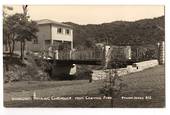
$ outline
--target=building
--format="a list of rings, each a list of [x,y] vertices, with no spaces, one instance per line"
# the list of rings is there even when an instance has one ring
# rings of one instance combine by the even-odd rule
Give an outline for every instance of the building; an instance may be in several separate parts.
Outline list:
[[[38,38],[27,43],[26,50],[29,51],[36,51],[36,52],[48,50],[52,47],[55,50],[69,50],[73,49],[73,30],[71,26],[66,24],[56,22],[56,21],[51,20],[47,19],[45,19],[37,21],[39,32],[37,32],[37,36]]]

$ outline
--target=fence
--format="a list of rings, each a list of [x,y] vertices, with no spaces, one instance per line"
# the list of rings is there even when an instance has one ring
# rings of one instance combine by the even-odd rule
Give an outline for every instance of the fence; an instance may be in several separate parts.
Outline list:
[[[134,62],[145,61],[153,59],[158,59],[158,49],[159,49],[157,45],[148,45],[136,46],[132,45],[134,46],[111,46],[112,50],[110,51],[109,56],[107,55],[105,55],[105,49],[99,48],[80,49],[66,50],[62,50],[46,51],[45,53],[45,57],[49,57],[54,59],[63,60],[103,60],[109,58],[109,60],[113,62],[114,61],[130,61]]]
[[[103,59],[104,55],[104,51],[100,49],[88,49],[84,50],[83,48],[83,50],[79,49],[80,50],[63,50],[47,51],[45,53],[45,57],[48,57],[60,60],[99,60]]]
[[[98,60],[103,59],[104,55],[104,52],[102,50],[94,49],[88,49],[86,50],[81,50],[71,51],[71,59],[76,60]]]
[[[159,50],[158,52],[158,46],[156,45],[144,45],[142,46],[133,46],[131,47],[132,53],[131,52],[132,56],[132,60],[136,62],[143,61],[145,61],[153,59],[158,59],[158,54]]]

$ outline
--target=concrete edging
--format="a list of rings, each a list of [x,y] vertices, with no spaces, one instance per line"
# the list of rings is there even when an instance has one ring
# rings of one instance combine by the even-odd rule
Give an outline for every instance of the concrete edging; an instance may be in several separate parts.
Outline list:
[[[129,65],[125,68],[123,68],[117,69],[117,72],[119,76],[121,76],[136,72],[142,71],[148,68],[150,68],[158,65],[159,64],[158,60],[150,60],[146,61],[135,63],[131,65]],[[97,80],[106,79],[107,77],[107,72],[106,72],[102,70],[93,70],[92,78],[93,80]],[[106,71],[110,71],[108,70],[110,69],[106,70]]]

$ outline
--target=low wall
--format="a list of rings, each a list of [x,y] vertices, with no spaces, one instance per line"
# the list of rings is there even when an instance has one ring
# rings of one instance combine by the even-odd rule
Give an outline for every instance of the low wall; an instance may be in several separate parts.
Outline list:
[[[119,76],[127,75],[127,74],[141,71],[145,69],[153,67],[157,65],[158,65],[158,60],[148,60],[150,61],[145,61],[132,64],[134,65],[129,65],[125,68],[121,68],[117,69],[117,72]],[[106,79],[107,77],[107,73],[109,72],[106,72],[110,70],[108,68],[106,71],[102,70],[93,70],[92,78],[93,80],[97,80]]]
[[[148,60],[150,61],[145,61],[137,63],[135,63],[131,66],[134,67],[138,68],[136,69],[142,70],[152,67],[153,67],[159,64],[158,61],[159,60]]]
[[[106,79],[107,75],[105,74],[107,73],[102,70],[93,70],[92,79],[95,80],[99,80]]]

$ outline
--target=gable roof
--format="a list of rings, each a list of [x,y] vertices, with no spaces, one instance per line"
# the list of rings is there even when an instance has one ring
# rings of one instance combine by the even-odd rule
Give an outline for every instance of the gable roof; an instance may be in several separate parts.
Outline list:
[[[60,26],[64,27],[73,28],[71,26],[66,24],[57,22],[49,19],[44,19],[36,21],[38,25],[49,24],[57,25]]]

